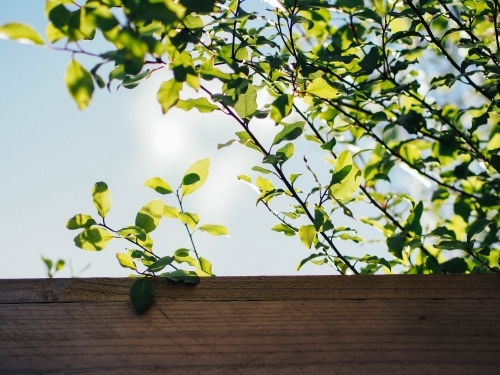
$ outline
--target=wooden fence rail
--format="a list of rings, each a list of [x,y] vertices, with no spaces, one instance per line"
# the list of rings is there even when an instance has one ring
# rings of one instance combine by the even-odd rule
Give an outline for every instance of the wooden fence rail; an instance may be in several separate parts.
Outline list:
[[[134,279],[54,279],[0,280],[0,374],[301,374],[500,374],[500,277],[493,275],[399,275],[401,276],[231,277],[206,278],[196,287],[154,279],[155,303],[144,315],[137,315],[130,306],[128,290]]]

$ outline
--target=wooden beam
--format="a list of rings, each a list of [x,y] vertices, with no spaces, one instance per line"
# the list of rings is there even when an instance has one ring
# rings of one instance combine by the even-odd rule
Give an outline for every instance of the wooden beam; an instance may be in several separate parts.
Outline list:
[[[84,279],[0,280],[0,374],[35,374],[58,373],[87,374],[386,374],[498,374],[500,366],[500,277],[487,275],[402,276],[209,278],[192,287],[155,280],[156,299],[151,309],[139,316],[131,309],[127,294],[132,279]]]

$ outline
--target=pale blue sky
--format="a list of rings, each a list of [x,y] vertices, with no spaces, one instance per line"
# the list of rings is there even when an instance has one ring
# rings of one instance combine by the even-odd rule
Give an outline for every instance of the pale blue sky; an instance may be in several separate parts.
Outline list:
[[[239,128],[222,114],[210,116],[176,110],[164,117],[156,100],[156,91],[167,73],[161,72],[134,90],[98,90],[90,107],[84,112],[77,110],[64,85],[63,78],[71,55],[5,40],[0,40],[0,71],[2,75],[0,90],[0,226],[3,230],[1,248],[0,278],[44,277],[45,271],[40,255],[71,260],[75,273],[91,262],[83,276],[126,276],[129,272],[118,265],[114,254],[128,246],[124,241],[115,241],[104,251],[97,253],[83,251],[73,246],[73,238],[78,232],[65,229],[65,222],[76,213],[88,213],[97,216],[91,202],[91,189],[94,183],[101,180],[109,183],[114,203],[106,223],[117,229],[133,223],[136,213],[142,205],[160,196],[141,184],[147,179],[158,175],[175,186],[189,165],[200,158],[210,157],[212,165],[207,184],[192,196],[186,198],[187,209],[200,215],[202,222],[227,225],[232,238],[210,236],[201,232],[196,235],[199,252],[213,263],[216,275],[296,275],[295,267],[299,261],[311,253],[294,237],[286,237],[269,229],[277,222],[263,206],[255,207],[256,193],[235,178],[239,174],[257,175],[249,170],[260,161],[257,154],[237,144],[217,152],[217,143],[226,143]],[[44,0],[0,0],[0,24],[13,21],[27,22],[44,35]],[[164,220],[154,234],[156,253],[167,256],[179,247],[188,247],[188,239],[182,227],[172,219]],[[339,248],[347,255],[363,255],[376,249],[360,249],[359,245],[340,241]],[[301,159],[310,144],[299,145],[288,173],[303,169]],[[264,122],[255,127],[264,139],[270,139],[277,130],[268,122]],[[331,268],[306,265],[298,274],[332,274]],[[307,157],[317,159],[318,168],[326,169],[320,152],[314,152]],[[356,222],[341,215],[337,218],[343,225],[356,226]],[[66,268],[59,276],[69,277],[70,271]],[[363,208],[353,208],[354,213],[359,215]],[[173,197],[167,196],[165,200],[173,204]],[[88,60],[79,59],[89,68]]]

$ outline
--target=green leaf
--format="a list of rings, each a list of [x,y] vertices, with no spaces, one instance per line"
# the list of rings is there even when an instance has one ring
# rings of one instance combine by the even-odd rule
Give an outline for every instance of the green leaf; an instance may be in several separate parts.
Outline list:
[[[245,91],[239,95],[237,100],[234,106],[236,113],[242,118],[246,118],[255,112],[258,108],[256,98],[257,100],[257,92],[254,86],[249,83]]]
[[[66,85],[70,93],[80,110],[84,110],[90,103],[94,89],[94,85],[91,74],[75,60],[72,60],[68,66],[65,79]]]
[[[187,249],[181,248],[177,250],[176,250],[174,254],[174,261],[180,264],[185,262],[192,266],[192,267],[199,268],[199,261],[190,255],[189,250]]]
[[[211,276],[215,276],[214,275],[212,271],[212,264],[206,259],[202,257],[200,257],[200,270],[204,272],[206,274]]]
[[[467,247],[467,243],[465,242],[453,240],[445,240],[433,246],[438,249],[452,250],[456,250],[460,249],[461,250],[465,250]]]
[[[202,98],[183,100],[179,99],[175,105],[176,107],[181,109],[185,111],[189,111],[194,108],[198,110],[199,112],[204,113],[208,113],[221,109],[217,105],[210,103],[207,98],[202,97]]]
[[[176,208],[165,204],[164,206],[163,217],[168,218],[178,218],[179,212],[180,211]]]
[[[225,226],[219,225],[204,224],[197,229],[203,232],[206,232],[213,236],[219,236],[223,235],[229,237],[229,232],[227,228]]]
[[[171,80],[163,82],[161,86],[157,95],[157,101],[161,104],[162,110],[164,114],[171,108],[176,104],[179,99],[179,93],[183,86],[182,82],[179,82],[172,78]]]
[[[76,236],[74,239],[75,246],[76,246],[84,250],[93,251],[99,251],[104,249],[108,244],[110,240],[114,238],[112,234],[106,230],[102,228],[97,226],[93,226],[93,227],[86,229]]]
[[[349,151],[343,150],[338,156],[334,163],[334,175],[340,176],[344,173],[342,172],[346,166],[352,166],[348,174],[339,182],[332,185],[330,189],[330,194],[337,200],[342,200],[349,199],[358,188],[361,182],[361,173],[359,169],[353,164],[352,157]]]
[[[456,257],[444,262],[440,264],[441,268],[442,268],[449,273],[455,273],[462,274],[468,271],[468,266],[464,259]]]
[[[93,203],[99,214],[104,219],[111,207],[111,195],[108,187],[105,182],[97,182],[92,189]]]
[[[253,169],[251,170],[265,174],[269,174],[273,173],[273,172],[267,169],[263,168],[259,166],[255,166],[251,168]]]
[[[7,38],[11,39],[16,40],[21,43],[35,44],[39,45],[43,45],[45,44],[42,38],[35,29],[28,25],[21,23],[14,22],[12,23],[8,23],[0,26],[0,39]]]
[[[297,138],[302,134],[304,126],[304,122],[296,122],[296,123],[284,125],[283,129],[276,135],[273,141],[273,145],[276,145],[285,140],[291,141]]]
[[[117,253],[116,256],[121,266],[125,268],[129,268],[133,270],[137,270],[137,266],[136,266],[134,261],[132,257],[127,253]]]
[[[165,277],[170,280],[173,281],[181,281],[185,283],[197,285],[200,281],[200,279],[196,272],[190,271],[181,270],[177,270],[167,274]]]
[[[323,253],[318,253],[316,254],[312,254],[309,256],[305,258],[297,265],[296,270],[299,271],[303,265],[312,260],[319,257],[323,257],[326,255]]]
[[[126,238],[130,236],[133,236],[143,241],[145,241],[147,235],[144,229],[141,228],[136,226],[129,226],[119,230],[117,233],[123,238]]]
[[[296,233],[292,228],[284,224],[281,224],[281,223],[272,227],[271,230],[278,232],[281,232],[287,236],[294,236]]]
[[[158,177],[154,177],[149,179],[144,182],[143,186],[146,186],[151,188],[157,192],[164,195],[166,194],[170,194],[174,191],[173,190],[167,182],[162,179]]]
[[[184,212],[179,212],[178,217],[178,218],[181,222],[185,224],[192,230],[195,228],[199,221],[199,217],[198,215],[194,213]]]
[[[386,242],[388,247],[389,252],[399,259],[403,259],[403,255],[402,253],[404,248],[406,244],[406,237],[405,233],[402,232],[387,238]]]
[[[475,235],[483,231],[486,227],[494,224],[494,222],[490,220],[486,219],[479,219],[473,223],[469,228],[468,232],[467,233],[467,242],[470,242]]]
[[[182,186],[186,186],[191,185],[201,180],[198,174],[194,173],[191,173],[184,176],[181,184]]]
[[[307,249],[311,248],[311,246],[317,233],[314,227],[314,225],[304,225],[299,228],[298,234],[301,241]]]
[[[281,94],[271,105],[270,115],[273,120],[277,123],[281,122],[283,118],[287,117],[290,114],[293,107],[293,96],[288,94]]]
[[[166,266],[171,264],[174,260],[174,258],[170,256],[166,256],[159,259],[149,266],[147,270],[149,272],[158,272],[165,268]]]
[[[332,151],[333,148],[336,144],[336,138],[334,137],[332,137],[329,141],[321,145],[320,148],[321,148],[325,150]]]
[[[71,230],[87,228],[89,228],[93,225],[97,223],[96,222],[90,215],[86,214],[78,214],[69,219],[67,223],[66,222],[66,227]]]
[[[135,310],[139,313],[143,313],[149,308],[153,301],[154,297],[154,292],[152,284],[148,278],[141,278],[134,282],[130,289],[130,296],[132,304]]]
[[[164,210],[164,203],[161,199],[157,199],[150,202],[143,206],[140,210],[136,216],[135,222],[135,226],[142,228],[147,233],[151,232],[157,228],[162,217]]]
[[[210,164],[210,160],[207,158],[198,161],[191,165],[186,172],[184,176],[191,174],[195,174],[199,176],[200,180],[192,185],[182,186],[182,196],[185,196],[191,194],[200,188],[205,182],[207,178]]]
[[[316,78],[311,82],[309,84],[306,91],[307,94],[313,95],[323,99],[332,99],[337,96],[338,90],[334,87],[332,82],[323,76]]]
[[[283,163],[290,159],[293,156],[294,152],[294,144],[290,142],[291,143],[288,143],[276,151],[276,155],[280,157],[281,157],[282,161],[280,162]]]

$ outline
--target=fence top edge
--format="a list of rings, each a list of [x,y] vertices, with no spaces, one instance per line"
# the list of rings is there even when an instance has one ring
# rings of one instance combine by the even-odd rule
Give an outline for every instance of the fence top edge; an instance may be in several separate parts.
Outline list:
[[[300,300],[378,299],[500,299],[500,275],[381,275],[374,276],[242,276],[203,278],[198,286],[188,286],[181,283],[174,283],[161,279],[152,279],[156,301],[257,301]],[[0,304],[25,303],[112,302],[124,302],[129,300],[129,289],[135,278],[76,278],[74,279],[0,279]]]

